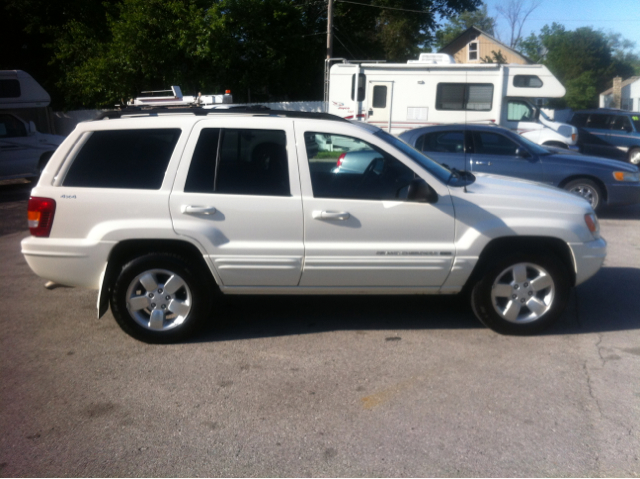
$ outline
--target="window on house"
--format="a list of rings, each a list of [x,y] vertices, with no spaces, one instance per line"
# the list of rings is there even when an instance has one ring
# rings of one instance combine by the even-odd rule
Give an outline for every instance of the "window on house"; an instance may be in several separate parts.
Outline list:
[[[478,43],[479,42],[475,41],[474,42],[470,42],[468,46],[469,56],[469,61],[477,61],[478,59]]]
[[[488,111],[492,109],[493,84],[476,84],[454,83],[439,83],[437,87],[436,106],[436,110],[460,110],[483,111]]]

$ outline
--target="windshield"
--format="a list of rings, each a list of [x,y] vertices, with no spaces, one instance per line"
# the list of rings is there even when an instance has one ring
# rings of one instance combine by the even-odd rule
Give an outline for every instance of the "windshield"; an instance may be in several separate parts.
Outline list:
[[[427,157],[416,149],[411,146],[400,139],[382,130],[378,130],[373,134],[376,136],[395,147],[401,151],[445,184],[447,184],[453,175],[452,171],[431,159]]]
[[[544,117],[545,119],[549,121],[554,121],[552,120],[540,109],[538,110],[540,115]]]
[[[549,155],[550,151],[543,147],[537,144],[522,136],[517,135],[518,141],[525,145],[531,152],[538,156],[543,155]]]

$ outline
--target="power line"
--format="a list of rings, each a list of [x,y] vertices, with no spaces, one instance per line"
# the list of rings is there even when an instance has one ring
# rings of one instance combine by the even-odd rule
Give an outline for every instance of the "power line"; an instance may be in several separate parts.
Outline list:
[[[334,32],[334,35],[333,35],[336,39],[345,49],[352,57],[352,58],[356,58],[354,54],[350,51],[338,37]]]
[[[337,2],[353,4],[363,6],[377,8],[381,9],[394,10],[410,12],[416,13],[427,14],[431,14],[431,12],[429,11],[422,11],[406,9],[392,7],[388,7],[372,5],[356,2],[345,0],[334,0]]]

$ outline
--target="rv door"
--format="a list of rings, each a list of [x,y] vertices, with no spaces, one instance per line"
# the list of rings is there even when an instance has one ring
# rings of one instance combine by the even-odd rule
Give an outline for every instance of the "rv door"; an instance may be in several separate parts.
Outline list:
[[[375,125],[391,133],[391,110],[393,87],[393,81],[369,81],[367,98],[369,99],[369,108],[367,116],[367,122]]]

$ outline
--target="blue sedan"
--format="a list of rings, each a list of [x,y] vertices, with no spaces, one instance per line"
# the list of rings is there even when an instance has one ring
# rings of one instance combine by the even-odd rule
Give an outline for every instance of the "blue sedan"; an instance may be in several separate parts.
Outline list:
[[[515,177],[555,186],[580,195],[590,202],[595,211],[605,205],[624,205],[640,203],[640,175],[638,167],[612,160],[582,155],[565,150],[537,145],[509,130],[494,125],[447,125],[418,128],[401,134],[400,138],[439,163],[461,170]]]

